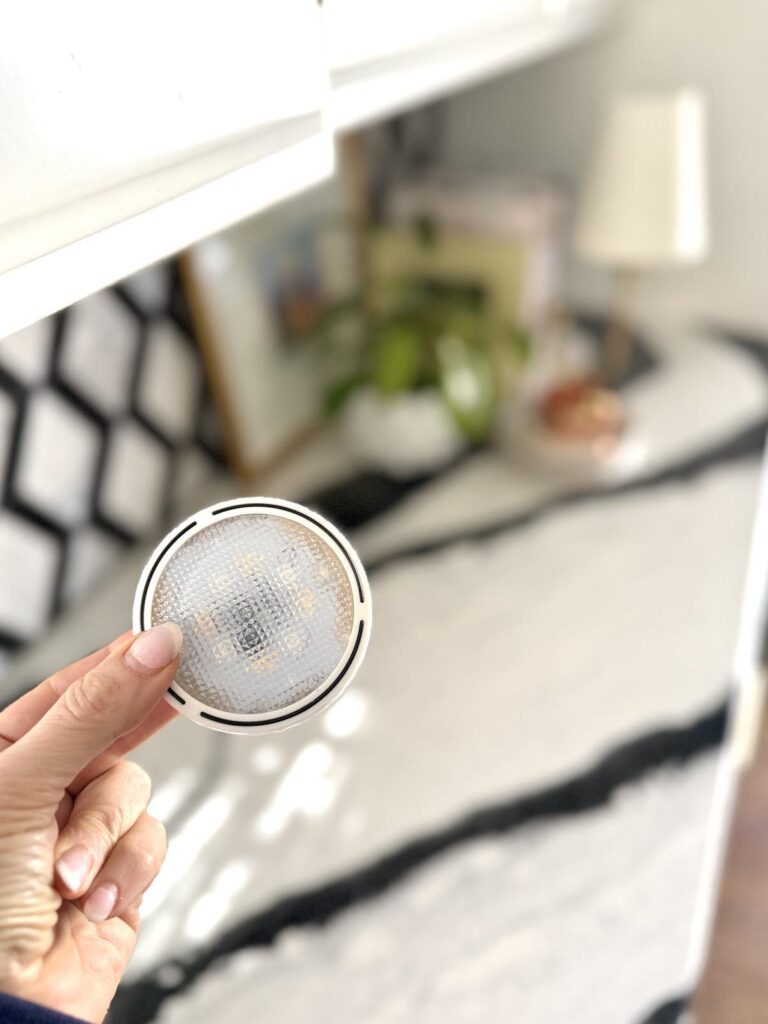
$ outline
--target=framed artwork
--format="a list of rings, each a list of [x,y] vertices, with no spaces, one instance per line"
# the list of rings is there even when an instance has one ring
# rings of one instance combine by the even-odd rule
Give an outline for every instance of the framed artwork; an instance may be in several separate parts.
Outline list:
[[[372,298],[377,307],[384,309],[390,307],[405,281],[416,281],[436,292],[460,296],[488,313],[496,323],[518,323],[520,318],[520,293],[525,254],[524,246],[516,239],[505,239],[441,229],[434,244],[424,245],[414,228],[396,227],[383,227],[374,232],[369,240],[367,250],[372,282]]]
[[[246,478],[275,463],[288,450],[310,434],[322,418],[324,384],[318,333],[326,310],[350,297],[357,287],[353,234],[343,213],[342,193],[338,182],[331,182],[233,227],[194,246],[182,259],[184,278],[200,344],[223,425],[229,461],[236,472]]]

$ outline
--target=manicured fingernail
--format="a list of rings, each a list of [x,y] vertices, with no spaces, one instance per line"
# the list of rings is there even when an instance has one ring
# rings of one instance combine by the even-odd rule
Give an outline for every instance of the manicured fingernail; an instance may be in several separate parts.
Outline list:
[[[175,623],[166,622],[139,634],[124,655],[124,660],[133,671],[143,675],[153,674],[166,667],[180,653],[183,637],[180,629]]]
[[[79,845],[71,848],[54,864],[56,873],[69,892],[77,892],[82,886],[91,865],[91,858],[89,852],[84,846]]]
[[[117,887],[110,883],[97,887],[84,904],[83,911],[87,919],[94,923],[104,922],[110,915],[116,905],[118,894]]]

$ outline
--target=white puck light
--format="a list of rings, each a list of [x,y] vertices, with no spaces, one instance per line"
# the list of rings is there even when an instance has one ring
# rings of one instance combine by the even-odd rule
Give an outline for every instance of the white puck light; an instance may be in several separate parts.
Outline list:
[[[366,575],[354,550],[340,532],[318,514],[298,504],[271,498],[242,498],[218,504],[202,510],[172,530],[155,549],[140,578],[134,603],[133,628],[136,633],[168,620],[179,624],[184,638],[178,673],[165,698],[181,713],[210,728],[232,733],[253,734],[284,729],[327,707],[343,692],[363,660],[371,629],[371,597]]]

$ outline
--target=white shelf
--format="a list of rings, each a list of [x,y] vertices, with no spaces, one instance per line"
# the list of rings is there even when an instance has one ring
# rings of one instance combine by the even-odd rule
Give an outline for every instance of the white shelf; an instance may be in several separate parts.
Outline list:
[[[325,0],[323,11],[331,79],[330,117],[335,128],[343,130],[359,127],[528,62],[569,45],[594,29],[613,5],[612,0],[471,0],[424,0],[416,5],[410,0]]]
[[[314,0],[221,0],[215,5],[139,0],[117,13],[112,5],[80,0],[65,4],[35,0],[15,7],[0,33],[0,161],[4,169],[0,208],[0,336],[5,335],[117,279],[327,176],[332,168],[332,143],[322,124],[327,90],[319,12]]]

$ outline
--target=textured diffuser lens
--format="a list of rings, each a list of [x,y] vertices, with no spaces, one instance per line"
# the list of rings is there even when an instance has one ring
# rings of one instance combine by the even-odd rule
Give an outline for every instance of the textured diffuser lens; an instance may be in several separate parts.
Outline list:
[[[350,679],[363,656],[370,626],[370,597],[364,573],[351,547],[333,527],[306,508],[274,499],[257,498],[234,501],[203,510],[166,537],[148,563],[138,587],[134,612],[135,631],[169,619],[179,624],[185,638],[177,677],[169,692],[169,701],[202,724],[229,731],[250,733],[289,726],[335,699]]]

